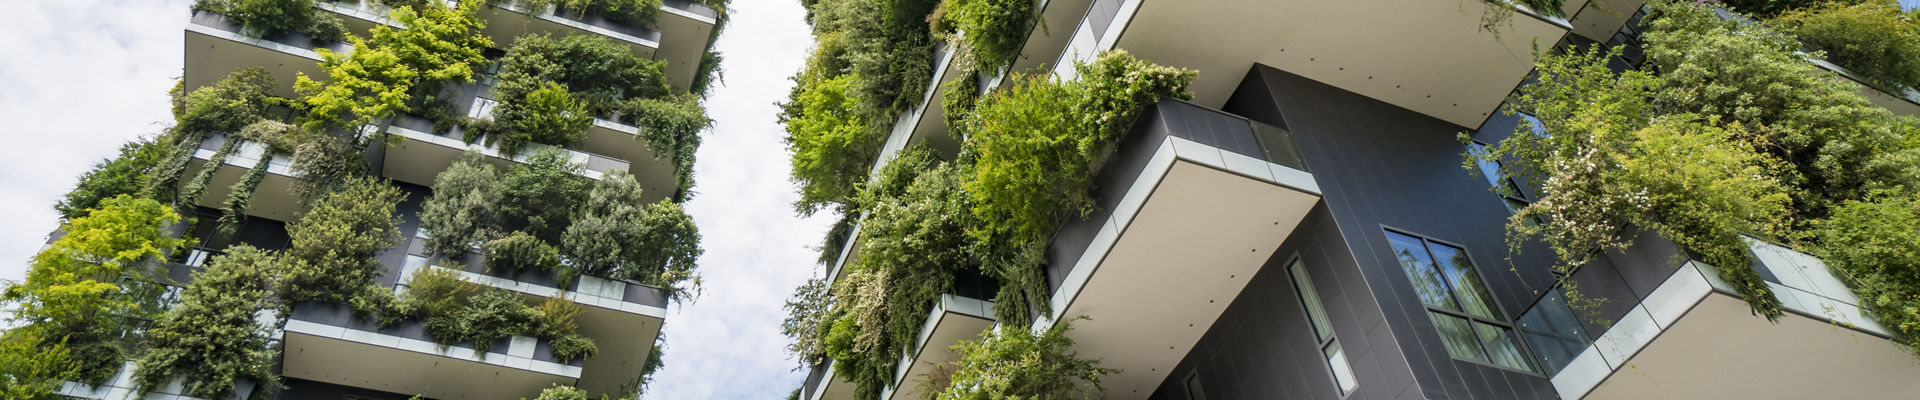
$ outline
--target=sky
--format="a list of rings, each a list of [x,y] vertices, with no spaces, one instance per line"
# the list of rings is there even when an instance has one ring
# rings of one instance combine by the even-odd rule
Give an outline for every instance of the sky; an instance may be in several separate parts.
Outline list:
[[[708,113],[716,120],[697,154],[695,197],[685,205],[701,231],[705,253],[699,263],[705,291],[695,302],[670,306],[666,324],[665,366],[656,374],[647,399],[783,399],[805,376],[781,350],[788,341],[777,328],[785,314],[781,306],[792,289],[820,271],[814,262],[817,246],[831,221],[829,217],[798,218],[790,205],[798,197],[788,179],[788,162],[774,103],[784,99],[811,41],[797,0],[734,0],[732,22],[721,38],[717,48],[725,57],[722,83],[707,100]],[[58,221],[51,207],[92,164],[114,154],[121,143],[160,131],[170,122],[166,93],[181,73],[188,0],[28,0],[0,14],[0,85],[0,141],[11,145],[0,150],[0,237],[0,279],[17,281]]]

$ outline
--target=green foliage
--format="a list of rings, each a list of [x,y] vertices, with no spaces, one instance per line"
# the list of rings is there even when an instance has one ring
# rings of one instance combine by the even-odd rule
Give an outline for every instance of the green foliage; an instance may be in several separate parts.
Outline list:
[[[327,193],[341,189],[354,177],[363,176],[367,167],[364,154],[355,150],[354,144],[350,138],[338,137],[330,135],[318,135],[297,143],[292,152],[292,169],[297,172],[300,179],[295,181],[292,190],[305,204],[313,202]]]
[[[345,56],[320,48],[321,66],[331,81],[322,83],[302,75],[297,78],[295,89],[302,97],[300,103],[307,112],[304,127],[315,132],[337,129],[355,132],[370,122],[391,117],[397,112],[410,110],[408,103],[415,91],[432,94],[444,83],[471,81],[473,72],[486,61],[481,52],[493,44],[479,33],[484,24],[474,16],[481,2],[464,2],[456,9],[440,7],[397,8],[390,15],[403,29],[378,24],[371,32],[371,41],[350,36],[355,51]]]
[[[952,346],[952,350],[960,355],[960,360],[953,362],[950,383],[939,390],[926,390],[922,398],[946,400],[1025,399],[1088,399],[1105,398],[1106,391],[1101,382],[1103,376],[1121,371],[1099,367],[1100,361],[1080,358],[1072,349],[1074,341],[1066,335],[1073,320],[1063,320],[1039,334],[1030,329],[1006,328],[995,329],[980,340],[964,340]]]
[[[695,153],[701,141],[699,133],[712,125],[713,120],[707,116],[696,95],[685,94],[662,99],[648,98],[635,98],[623,102],[619,111],[623,119],[641,128],[637,138],[654,150],[656,157],[670,156],[679,182],[679,189],[684,192],[692,187],[692,169],[695,159]]]
[[[226,237],[231,236],[245,217],[245,211],[248,207],[252,196],[258,186],[264,179],[271,160],[270,155],[264,156],[237,181],[229,190],[229,196],[224,203],[224,212],[218,221],[217,236]]]
[[[802,88],[796,87],[797,92],[789,103],[784,104],[780,119],[787,131],[786,144],[792,155],[792,181],[800,187],[800,198],[794,205],[804,216],[835,204],[844,203],[854,194],[855,186],[865,180],[873,161],[886,139],[886,130],[870,129],[867,122],[853,110],[854,100],[847,91],[855,77],[849,75],[835,78]]]
[[[577,334],[567,334],[554,339],[552,343],[553,354],[560,362],[565,363],[577,359],[591,358],[598,353],[598,347],[594,340]]]
[[[542,391],[534,400],[588,400],[587,393],[583,390],[567,386],[561,386],[557,384]]]
[[[539,239],[520,232],[515,232],[507,236],[484,243],[485,261],[489,270],[499,272],[516,272],[527,269],[546,271],[553,271],[563,267],[560,262],[558,250],[554,247]]]
[[[359,177],[349,179],[340,190],[324,196],[297,221],[287,226],[291,244],[282,254],[280,263],[283,269],[275,293],[288,305],[306,301],[322,301],[343,302],[366,286],[371,285],[381,265],[376,256],[382,251],[398,243],[401,238],[395,206],[405,198],[405,193],[377,178]]]
[[[1044,307],[1048,293],[1039,265],[1042,251],[1061,221],[1070,216],[1084,216],[1093,209],[1092,180],[1100,165],[1139,110],[1165,97],[1189,98],[1186,88],[1196,72],[1154,65],[1121,51],[1106,52],[1090,64],[1076,65],[1079,79],[1062,83],[1042,77],[1018,77],[981,100],[963,125],[968,137],[962,151],[975,157],[964,187],[971,200],[971,214],[979,224],[967,230],[974,243],[973,254],[984,262],[987,273],[1005,285],[995,300],[996,314],[1006,316],[1029,315],[1029,305]]]
[[[149,347],[139,361],[134,377],[141,393],[149,392],[176,377],[185,378],[184,394],[202,398],[232,398],[239,380],[250,380],[264,387],[274,384],[278,379],[270,369],[277,352],[269,344],[269,330],[255,322],[256,313],[267,309],[275,259],[271,253],[245,245],[229,248],[227,254],[213,259],[206,269],[195,273],[191,283],[183,289],[181,301],[149,333]]]
[[[597,35],[573,35],[557,37],[539,34],[517,38],[502,60],[500,82],[492,92],[501,103],[493,110],[494,130],[480,132],[490,144],[497,143],[510,152],[528,142],[563,146],[579,142],[594,116],[606,116],[621,108],[623,100],[662,98],[670,92],[664,74],[664,63],[635,56],[627,46]],[[469,141],[479,138],[474,135],[468,135]]]
[[[584,166],[572,163],[564,152],[553,150],[534,154],[526,159],[524,164],[503,172],[499,180],[491,183],[500,187],[501,201],[498,207],[499,213],[500,232],[522,231],[552,243],[559,243],[563,233],[579,212],[577,207],[571,206],[587,194],[591,180],[578,175]]]
[[[829,283],[822,278],[812,278],[797,288],[783,307],[788,314],[781,324],[782,334],[793,340],[785,349],[789,355],[793,356],[806,366],[810,366],[822,361],[826,355],[826,348],[822,340],[837,319],[835,313],[835,298],[831,296]]]
[[[457,264],[448,268],[422,268],[413,273],[407,282],[407,288],[401,301],[410,309],[421,315],[429,317],[451,315],[457,312],[466,305],[469,298],[476,294],[480,287],[464,281],[457,272],[449,268],[458,268]]]
[[[120,368],[125,355],[118,341],[132,319],[149,319],[158,314],[157,301],[128,290],[128,286],[150,281],[151,262],[161,255],[179,248],[183,241],[166,235],[164,228],[180,221],[179,217],[167,207],[153,200],[122,195],[101,202],[101,207],[80,218],[72,219],[61,228],[65,235],[34,256],[23,282],[6,284],[0,291],[0,303],[5,304],[15,326],[34,331],[38,348],[63,347],[70,350],[69,358],[78,361],[77,371],[60,375],[59,379],[98,383],[104,381]]]
[[[411,308],[412,304],[404,302],[397,297],[391,288],[379,285],[364,285],[346,301],[349,307],[355,315],[372,322],[381,328],[388,328],[398,324],[416,311]]]
[[[404,110],[411,85],[421,72],[407,67],[399,55],[387,47],[370,45],[363,39],[352,37],[353,51],[347,54],[340,54],[324,48],[317,50],[322,59],[320,66],[329,80],[324,83],[311,79],[303,73],[296,77],[295,90],[301,97],[299,103],[305,111],[303,128],[315,131],[344,130],[356,133],[363,126],[375,120],[389,117],[398,111]]]
[[[85,215],[88,210],[98,207],[103,200],[123,195],[140,196],[141,190],[164,160],[168,158],[170,148],[155,137],[144,137],[122,145],[117,156],[96,162],[90,170],[81,176],[76,184],[54,207],[63,220],[71,220]]]
[[[0,332],[0,397],[27,400],[53,400],[61,398],[52,394],[64,385],[63,377],[72,376],[76,370],[77,363],[70,359],[69,351],[63,342],[48,342],[41,338],[39,331],[29,326]]]
[[[562,247],[572,264],[592,275],[631,279],[664,289],[675,299],[690,299],[697,293],[700,282],[695,273],[697,259],[701,254],[698,229],[679,204],[666,201],[649,204],[642,202],[640,184],[624,171],[614,171],[595,184],[587,196],[577,220],[567,227],[561,241]]]
[[[990,70],[996,70],[1010,64],[1021,55],[1021,48],[1037,15],[1036,2],[1024,0],[946,0],[947,18],[961,31],[975,65]]]
[[[542,10],[548,5],[555,5],[562,9],[575,13],[602,16],[610,20],[637,26],[651,26],[658,16],[662,5],[662,0],[533,0],[520,2],[537,10]]]
[[[1883,198],[1870,201],[1849,201],[1836,206],[1832,218],[1817,224],[1816,236],[1820,242],[1813,249],[1859,296],[1862,306],[1870,310],[1877,319],[1893,330],[1898,341],[1910,349],[1920,348],[1920,292],[1920,198],[1906,196],[1902,198]]]
[[[1659,3],[1646,20],[1645,47],[1648,66],[1658,73],[1653,104],[1664,114],[1693,114],[1702,119],[1717,118],[1717,124],[1738,124],[1753,133],[1744,139],[1755,149],[1787,163],[1793,171],[1774,174],[1777,179],[1793,188],[1795,215],[1800,222],[1823,218],[1826,209],[1839,200],[1862,198],[1873,191],[1897,188],[1920,189],[1920,148],[1908,144],[1913,131],[1920,131],[1920,123],[1909,117],[1898,117],[1864,99],[1852,83],[1816,67],[1794,52],[1800,44],[1788,36],[1776,34],[1761,25],[1722,20],[1702,6],[1682,3]]]
[[[198,206],[207,188],[220,169],[226,165],[226,161],[241,144],[239,140],[226,140],[221,145],[202,165],[196,176],[183,187],[179,197],[174,200],[189,207]]]
[[[224,3],[217,11],[246,26],[262,29],[268,32],[287,32],[300,31],[310,26],[315,10],[315,0],[226,0],[218,3]]]
[[[1721,0],[1720,3],[1733,10],[1763,18],[1775,16],[1786,11],[1805,8],[1828,2],[1833,0]],[[1840,0],[1846,2],[1851,2],[1856,0]]]
[[[317,13],[312,16],[308,26],[303,29],[313,40],[328,43],[341,43],[346,41],[350,34],[344,20],[332,13]]]
[[[498,224],[503,193],[494,167],[482,160],[480,154],[468,152],[457,162],[435,177],[432,196],[425,200],[420,216],[422,228],[432,234],[426,243],[427,249],[437,254],[454,256],[466,253],[476,244],[491,236],[490,229]]]
[[[544,325],[550,334],[560,336],[573,335],[578,327],[578,319],[585,309],[579,304],[561,297],[549,297],[539,306],[544,319]]]
[[[455,311],[438,314],[428,313],[424,326],[426,331],[435,341],[443,344],[466,343],[483,354],[490,349],[494,341],[516,335],[530,336],[538,333],[543,318],[539,310],[524,304],[518,294],[502,289],[486,288],[467,298],[463,307]]]
[[[591,126],[593,117],[588,113],[585,103],[574,99],[565,85],[544,81],[539,88],[528,93],[513,107],[502,107],[498,109],[511,109],[514,113],[512,117],[504,117],[495,113],[501,123],[511,123],[507,127],[512,134],[487,137],[489,144],[495,145],[505,154],[516,154],[528,143],[540,143],[561,146],[570,146],[584,139],[586,129]]]
[[[966,116],[971,114],[980,96],[979,72],[970,70],[961,73],[959,78],[955,79],[942,97],[942,109],[945,113],[945,122],[949,128],[954,133],[949,135],[956,137],[965,137],[965,133],[959,130],[963,127]]]
[[[236,132],[259,119],[269,105],[276,100],[269,94],[275,80],[263,67],[253,66],[236,70],[212,85],[199,88],[188,93],[177,102],[174,116],[176,121],[174,131],[185,133],[219,132],[224,133]],[[189,144],[182,145],[199,146],[198,139]]]
[[[1902,10],[1899,3],[1890,1],[1869,1],[1852,5],[1837,2],[1786,12],[1771,20],[1769,24],[1795,36],[1810,47],[1824,51],[1826,58],[1879,87],[1889,88],[1896,93],[1920,87],[1920,17]]]

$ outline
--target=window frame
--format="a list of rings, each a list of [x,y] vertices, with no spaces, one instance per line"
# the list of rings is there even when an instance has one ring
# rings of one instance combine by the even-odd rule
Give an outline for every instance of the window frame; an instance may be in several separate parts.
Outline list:
[[[1285,267],[1289,281],[1308,321],[1309,329],[1314,333],[1318,358],[1322,360],[1325,367],[1327,379],[1334,384],[1340,398],[1344,399],[1357,391],[1360,385],[1356,376],[1352,376],[1351,361],[1339,342],[1331,320],[1331,315],[1324,310],[1326,302],[1320,291],[1311,279],[1311,274],[1303,257],[1297,253],[1290,258]],[[1351,388],[1346,387],[1340,378],[1329,350],[1336,347],[1340,348],[1340,362],[1345,364],[1351,381]],[[1324,335],[1314,321],[1314,307],[1309,304],[1319,304],[1319,313],[1326,323]],[[1313,301],[1309,303],[1307,296],[1309,290],[1313,291]],[[1299,278],[1305,278],[1304,282]]]
[[[1181,380],[1183,389],[1188,400],[1206,400],[1207,398],[1204,386],[1199,380],[1199,376],[1197,368],[1189,371]],[[1198,396],[1195,396],[1197,391]]]
[[[1449,296],[1462,310],[1453,310],[1435,307],[1419,301],[1423,309],[1429,312],[1465,319],[1469,333],[1473,333],[1476,346],[1488,360],[1482,361],[1457,357],[1447,350],[1450,359],[1503,370],[1543,377],[1540,366],[1535,363],[1534,356],[1524,339],[1520,337],[1515,323],[1509,320],[1518,317],[1504,307],[1487,286],[1488,279],[1478,269],[1479,262],[1474,258],[1466,246],[1382,224],[1383,239],[1388,239],[1387,248],[1392,253],[1391,234],[1396,234],[1420,240],[1429,259],[1435,258],[1430,246],[1438,245],[1456,248],[1469,264],[1468,269],[1487,291],[1490,305],[1500,318],[1496,319],[1478,316],[1466,311],[1466,306],[1453,282],[1442,273],[1441,281]],[[1527,369],[1517,369],[1499,364],[1491,359],[1492,351],[1473,328],[1477,322],[1500,328],[1507,332],[1521,361],[1526,364]],[[1439,323],[1426,313],[1435,333],[1440,333]],[[1408,274],[1404,266],[1400,266],[1402,277]],[[1391,262],[1398,264],[1397,258]]]

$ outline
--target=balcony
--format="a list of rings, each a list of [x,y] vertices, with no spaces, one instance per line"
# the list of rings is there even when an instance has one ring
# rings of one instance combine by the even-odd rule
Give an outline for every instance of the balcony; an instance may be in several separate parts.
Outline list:
[[[801,400],[851,400],[855,399],[853,383],[834,375],[834,368],[835,364],[831,358],[811,368],[808,379],[803,383]]]
[[[562,364],[553,357],[550,342],[521,336],[499,340],[485,353],[474,350],[470,344],[442,346],[428,337],[421,321],[406,321],[390,329],[380,329],[372,323],[356,317],[344,304],[303,303],[296,305],[284,326],[283,376],[395,393],[417,394],[438,399],[484,399],[533,395],[552,385],[574,383],[582,377],[581,359]]]
[[[565,152],[571,161],[585,167],[578,175],[597,180],[613,170],[630,169],[627,162],[609,157],[537,143],[529,143],[514,154],[504,154],[496,147],[480,142],[469,144],[462,139],[458,130],[442,135],[414,129],[420,127],[420,120],[393,123],[386,132],[400,138],[399,142],[384,150],[379,157],[384,160],[381,169],[381,175],[403,182],[424,186],[431,186],[435,177],[461,158],[468,151],[479,152],[487,162],[498,168],[509,168],[526,162],[531,156],[553,148]],[[429,127],[432,122],[424,122]]]
[[[1163,65],[1200,71],[1192,86],[1197,105],[1220,107],[1255,63],[1268,65],[1466,127],[1478,127],[1534,67],[1533,45],[1557,43],[1572,27],[1562,20],[1520,9],[1494,34],[1481,29],[1485,13],[1504,11],[1480,0],[1411,2],[1386,0],[1326,1],[1289,0],[1264,2],[1231,1],[1097,0],[1078,23],[1051,25],[1052,29],[1072,33],[1054,68],[1056,75],[1070,80],[1074,63],[1089,60],[1103,50],[1124,49],[1141,58]],[[1575,11],[1584,1],[1569,1]]]
[[[931,312],[910,353],[904,356],[897,367],[893,383],[882,395],[881,399],[892,400],[922,399],[924,394],[919,382],[923,377],[939,370],[941,366],[959,361],[961,356],[950,348],[962,340],[978,340],[983,332],[993,328],[997,321],[992,311],[992,303],[978,298],[951,294],[942,295]]]
[[[291,167],[292,159],[287,155],[272,155],[264,178],[256,188],[246,210],[246,215],[273,220],[287,222],[293,221],[303,210],[301,202],[291,189],[299,179]],[[205,187],[205,192],[198,202],[200,206],[218,209],[223,209],[233,186],[264,157],[268,157],[266,145],[253,142],[242,142],[224,161],[211,180]],[[196,150],[180,181],[183,188],[190,183],[217,151],[229,138],[222,134],[209,134]]]
[[[628,46],[636,56],[653,59],[660,48],[661,32],[654,30],[611,21],[596,15],[582,15],[550,6],[540,10],[534,10],[513,0],[504,0],[478,11],[478,17],[486,23],[482,33],[493,39],[495,46],[502,49],[511,48],[518,37],[542,33],[557,36],[588,34],[607,37]],[[664,20],[667,13],[661,13]]]
[[[1165,100],[1142,112],[1096,179],[1097,210],[1088,218],[1067,222],[1047,249],[1052,314],[1040,316],[1035,325],[1038,330],[1063,319],[1088,316],[1069,333],[1082,357],[1102,360],[1102,366],[1121,370],[1103,381],[1114,398],[1145,398],[1160,384],[1320,199],[1319,188],[1287,131],[1179,100]]]
[[[1632,308],[1597,334],[1593,342],[1550,378],[1562,398],[1907,398],[1920,391],[1920,367],[1908,351],[1890,340],[1891,332],[1863,313],[1857,297],[1817,258],[1772,243],[1748,240],[1755,267],[1787,311],[1776,323],[1754,315],[1732,286],[1720,279],[1717,268],[1695,261],[1684,262],[1643,295],[1609,299]],[[1624,276],[1637,272],[1622,268],[1619,273]],[[1585,265],[1576,274],[1587,273]]]
[[[686,0],[664,0],[661,13],[653,28],[659,31],[659,48],[654,59],[666,61],[666,74],[669,84],[682,91],[688,90],[694,81],[719,15],[719,11],[705,5]]]
[[[954,89],[950,83],[957,79],[974,79],[970,76],[963,76],[956,61],[956,54],[965,50],[947,42],[937,45],[934,56],[935,68],[922,99],[918,102],[919,106],[898,116],[886,141],[870,172],[870,176],[877,176],[900,152],[909,146],[923,144],[930,146],[945,157],[951,157],[959,153],[959,140],[949,135],[943,101],[946,92]]]
[[[587,132],[586,139],[575,147],[590,154],[603,155],[627,163],[627,170],[641,184],[645,201],[652,202],[671,197],[680,188],[671,150],[661,151],[654,149],[645,141],[638,137],[642,128],[614,120],[595,118]]]
[[[288,98],[297,98],[293,85],[296,75],[302,73],[319,80],[326,77],[318,65],[321,60],[316,50],[325,48],[338,53],[350,52],[351,45],[339,43],[319,43],[300,33],[286,33],[262,36],[257,30],[242,27],[221,15],[200,10],[192,15],[185,31],[185,64],[182,87],[187,91],[214,84],[235,70],[252,66],[265,67],[274,77],[273,95]]]
[[[663,290],[633,282],[589,276],[578,276],[570,284],[560,285],[553,272],[532,270],[515,272],[495,271],[486,264],[484,258],[476,253],[456,257],[463,268],[455,270],[466,282],[517,292],[532,303],[559,296],[584,306],[578,333],[596,340],[600,352],[583,363],[577,387],[595,393],[617,394],[621,386],[639,375],[664,321],[669,295]],[[418,233],[408,245],[408,255],[400,273],[404,278],[420,268],[449,268],[448,260],[430,257],[424,246],[424,233]]]

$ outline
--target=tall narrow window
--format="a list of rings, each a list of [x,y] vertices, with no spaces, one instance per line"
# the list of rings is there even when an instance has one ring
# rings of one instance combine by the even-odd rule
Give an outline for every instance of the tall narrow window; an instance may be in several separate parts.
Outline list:
[[[1330,321],[1320,297],[1314,287],[1302,260],[1297,257],[1288,267],[1289,273],[1306,313],[1332,377],[1343,396],[1352,392],[1358,385],[1351,367],[1333,332]]]
[[[1189,372],[1184,380],[1183,384],[1187,393],[1188,400],[1206,400],[1205,392],[1198,375],[1197,370]]]
[[[1449,353],[1453,358],[1525,371],[1533,371],[1512,330],[1463,249],[1426,239],[1387,230],[1386,235],[1398,261],[1408,275],[1419,297],[1427,307],[1429,316]]]

